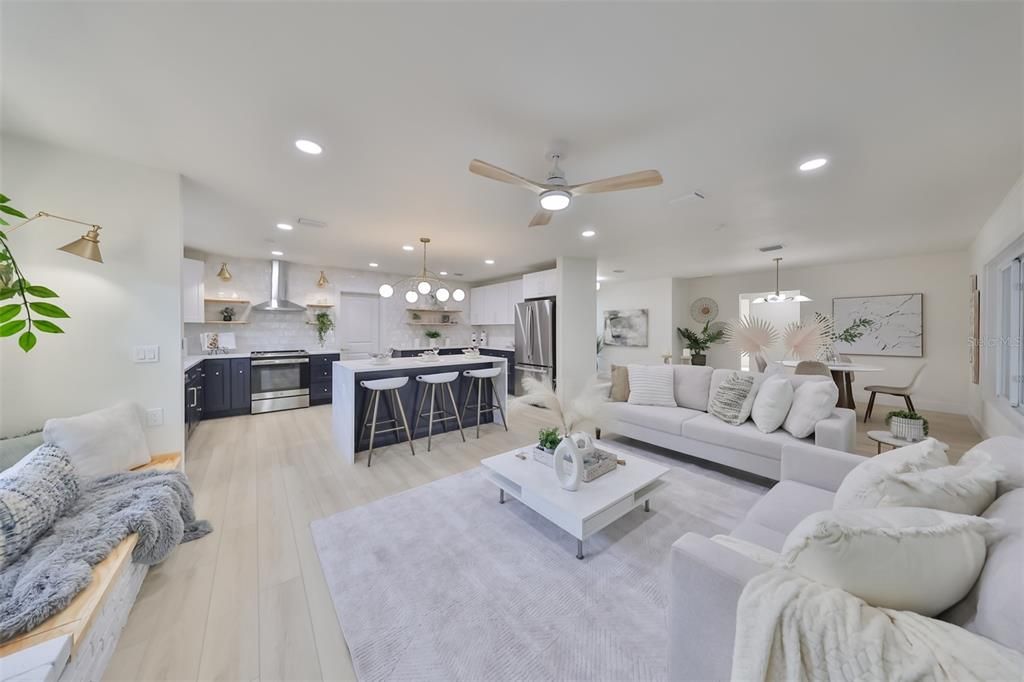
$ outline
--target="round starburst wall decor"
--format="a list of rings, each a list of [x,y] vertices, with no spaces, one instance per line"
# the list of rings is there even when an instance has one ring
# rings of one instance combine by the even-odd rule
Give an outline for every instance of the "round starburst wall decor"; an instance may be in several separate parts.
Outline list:
[[[716,319],[719,312],[718,304],[712,299],[708,297],[702,297],[697,299],[691,304],[690,313],[693,320],[702,324]]]

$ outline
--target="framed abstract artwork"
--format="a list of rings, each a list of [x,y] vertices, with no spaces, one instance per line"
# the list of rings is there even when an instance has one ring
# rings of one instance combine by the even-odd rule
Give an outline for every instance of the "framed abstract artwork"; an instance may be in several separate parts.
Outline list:
[[[634,309],[632,310],[610,310],[604,311],[603,339],[606,346],[648,347],[648,309]]]
[[[842,354],[911,357],[923,357],[923,293],[833,298],[833,319],[836,330],[843,330],[853,325],[858,325],[867,331],[853,342],[838,341],[834,344],[837,352]]]

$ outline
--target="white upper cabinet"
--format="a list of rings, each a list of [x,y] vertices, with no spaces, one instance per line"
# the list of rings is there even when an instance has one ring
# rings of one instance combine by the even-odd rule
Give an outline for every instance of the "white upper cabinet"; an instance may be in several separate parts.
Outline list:
[[[182,265],[182,310],[184,323],[200,323],[205,322],[205,286],[204,281],[205,265],[203,261],[185,258]]]
[[[514,305],[522,300],[520,280],[472,288],[470,292],[470,309],[469,320],[471,325],[489,325],[514,324]]]
[[[557,275],[557,269],[548,270],[524,275],[522,279],[522,295],[524,299],[529,299],[543,297],[552,297],[557,295],[558,280]]]

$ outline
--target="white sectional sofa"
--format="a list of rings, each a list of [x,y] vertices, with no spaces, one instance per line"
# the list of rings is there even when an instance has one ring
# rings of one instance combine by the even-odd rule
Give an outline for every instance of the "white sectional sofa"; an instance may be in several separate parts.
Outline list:
[[[738,426],[730,425],[707,413],[709,400],[723,380],[736,371],[689,365],[675,365],[674,370],[674,391],[677,407],[658,407],[618,402],[607,403],[603,431],[625,436],[775,480],[780,480],[782,447],[787,444],[805,443],[840,451],[853,452],[856,429],[856,413],[849,409],[835,408],[830,416],[816,424],[813,438],[797,439],[782,429],[769,433],[762,433],[750,420]],[[795,387],[806,381],[832,381],[828,376],[787,376]]]

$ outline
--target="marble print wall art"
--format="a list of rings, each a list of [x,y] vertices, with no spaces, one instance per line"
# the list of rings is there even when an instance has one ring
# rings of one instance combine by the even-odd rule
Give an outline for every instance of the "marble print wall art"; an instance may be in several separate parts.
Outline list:
[[[833,298],[833,321],[836,329],[844,329],[858,320],[866,319],[872,323],[865,334],[851,343],[839,341],[835,342],[835,349],[839,354],[914,357],[923,357],[923,294],[910,294]]]

